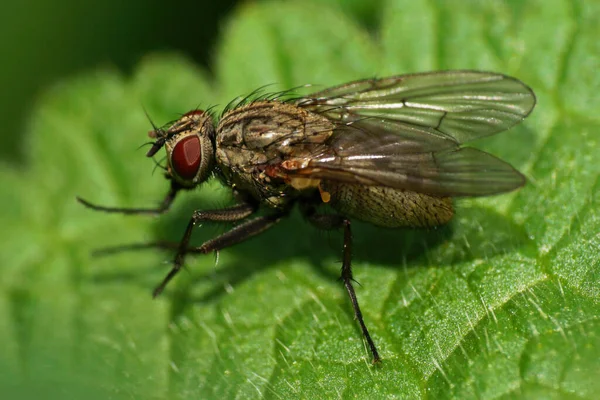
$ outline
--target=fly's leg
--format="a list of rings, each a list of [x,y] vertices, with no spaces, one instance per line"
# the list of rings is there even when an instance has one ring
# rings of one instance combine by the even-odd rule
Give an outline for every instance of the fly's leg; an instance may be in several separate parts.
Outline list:
[[[171,270],[153,292],[154,297],[158,296],[164,289],[168,283],[179,271],[183,264],[183,258],[186,253],[198,253],[205,254],[223,249],[246,240],[263,232],[279,222],[285,213],[266,216],[262,216],[246,221],[217,237],[207,241],[200,246],[195,248],[187,248],[187,244],[184,246],[180,245],[179,251],[175,257],[174,265]]]
[[[187,226],[182,239],[177,247],[177,252],[174,259],[173,265],[170,271],[160,284],[153,292],[154,297],[158,296],[164,289],[168,283],[179,271],[183,267],[184,255],[189,251],[188,246],[194,226],[199,223],[208,221],[215,222],[232,222],[241,220],[247,217],[256,211],[257,207],[255,205],[247,203],[243,203],[227,208],[223,209],[200,211],[198,210],[194,212]],[[259,219],[260,217],[235,227],[214,239],[208,241],[198,248],[197,252],[206,253],[212,251],[216,251],[242,241],[263,231],[254,232],[247,228],[245,229],[250,223]],[[164,243],[158,242],[146,247],[163,247],[164,244],[171,245],[168,243]],[[205,248],[207,244],[216,243],[216,245],[208,246],[207,251],[198,250]]]
[[[182,189],[178,184],[172,181],[170,190],[169,191],[161,203],[157,208],[126,208],[110,207],[100,206],[89,202],[79,197],[75,199],[88,208],[99,211],[114,213],[129,214],[129,215],[136,214],[148,214],[152,215],[161,214],[165,212],[169,209],[175,198],[178,191]]]
[[[329,230],[343,228],[344,232],[343,257],[341,273],[341,279],[347,291],[351,301],[355,316],[358,321],[363,334],[366,340],[373,357],[373,363],[379,363],[381,360],[376,347],[372,339],[364,322],[363,318],[352,282],[354,281],[351,267],[352,249],[352,241],[351,224],[350,220],[339,215],[329,214],[319,214],[315,213],[314,208],[309,206],[305,206],[300,208],[307,219],[314,225],[322,229]]]
[[[279,221],[285,214],[276,214],[273,216],[259,217],[245,222],[235,227],[222,235],[207,241],[200,246],[196,247],[186,247],[184,253],[187,254],[206,254],[211,251],[217,251],[231,246],[258,234],[261,233]],[[180,250],[180,244],[176,242],[164,241],[158,241],[154,242],[140,243],[111,247],[94,252],[94,254],[99,256],[128,251],[151,249],[176,250]],[[239,237],[241,230],[254,231],[248,236],[243,236],[235,241],[229,242],[230,236]],[[256,230],[263,224],[267,225],[262,229]],[[222,244],[227,241],[225,245]]]
[[[351,266],[352,248],[352,243],[351,224],[349,219],[343,219],[344,233],[344,241],[342,270],[341,277],[351,300],[355,315],[355,316],[359,323],[368,345],[373,356],[373,363],[379,363],[381,360],[375,345],[364,322],[357,298],[352,284],[353,278]]]

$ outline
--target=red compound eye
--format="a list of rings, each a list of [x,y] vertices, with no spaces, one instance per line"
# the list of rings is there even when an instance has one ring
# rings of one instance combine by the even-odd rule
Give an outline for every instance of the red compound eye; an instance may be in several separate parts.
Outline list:
[[[186,180],[192,180],[196,175],[200,166],[201,156],[201,152],[200,141],[198,137],[194,135],[195,136],[189,136],[179,141],[174,148],[171,156],[172,166],[179,177]]]

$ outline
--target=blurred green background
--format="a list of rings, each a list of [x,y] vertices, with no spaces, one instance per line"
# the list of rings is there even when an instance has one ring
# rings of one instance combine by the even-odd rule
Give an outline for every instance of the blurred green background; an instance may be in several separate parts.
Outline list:
[[[125,2],[116,0],[94,1],[8,0],[0,4],[0,14],[4,17],[0,29],[0,53],[4,56],[0,67],[0,84],[3,89],[3,95],[0,99],[0,112],[1,134],[0,159],[12,162],[23,162],[25,153],[23,137],[28,115],[34,107],[35,100],[44,89],[79,73],[102,67],[115,67],[126,73],[130,72],[143,56],[154,52],[169,51],[179,52],[211,71],[211,57],[222,23],[237,5],[255,2],[251,0],[176,0],[168,2],[155,0],[133,0]],[[368,2],[360,0],[324,0],[323,3],[334,3],[368,28],[376,27],[379,0]]]
[[[10,0],[1,2],[0,9],[4,21],[0,25],[0,52],[3,56],[0,65],[0,84],[3,94],[0,100],[0,116],[1,136],[0,157],[11,162],[22,162],[25,154],[23,136],[27,122],[27,117],[33,108],[37,97],[45,88],[75,74],[106,66],[116,67],[126,73],[131,71],[141,57],[149,53],[168,50],[182,52],[199,64],[210,68],[211,53],[223,19],[235,6],[236,0],[207,1],[203,0],[176,0],[167,2],[156,0],[55,1],[49,0]]]

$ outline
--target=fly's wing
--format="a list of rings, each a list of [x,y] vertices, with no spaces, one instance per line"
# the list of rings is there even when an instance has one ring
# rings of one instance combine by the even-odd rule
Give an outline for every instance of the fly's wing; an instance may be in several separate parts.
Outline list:
[[[365,185],[390,187],[441,196],[483,196],[510,191],[525,184],[525,178],[509,164],[485,152],[469,147],[444,148],[438,151],[406,152],[403,143],[398,141],[397,136],[390,133],[378,136],[374,135],[372,131],[365,131],[351,127],[343,127],[335,130],[328,144],[324,145],[308,160],[301,160],[296,163],[286,163],[286,173],[291,176],[299,176]]]
[[[338,86],[318,92],[298,101],[298,105],[309,110],[323,115],[333,121],[345,124],[361,121],[366,129],[370,123],[369,119],[382,120],[373,122],[379,127],[386,123],[390,123],[389,130],[394,130],[401,140],[406,137],[404,130],[419,126],[425,134],[416,140],[427,143],[430,136],[442,137],[459,143],[463,143],[506,130],[524,119],[532,110],[536,101],[533,91],[518,80],[501,74],[473,71],[443,71],[358,81]],[[410,133],[407,138],[414,140],[414,136]]]
[[[524,184],[524,177],[510,165],[484,152],[471,148],[460,148],[460,144],[508,129],[526,117],[535,105],[535,97],[532,91],[518,80],[498,74],[469,71],[448,71],[360,81],[328,89],[298,101],[298,105],[325,116],[336,123],[336,129],[327,144],[314,153],[309,160],[289,164],[288,174],[353,183],[392,187],[443,196],[478,196],[510,191]]]

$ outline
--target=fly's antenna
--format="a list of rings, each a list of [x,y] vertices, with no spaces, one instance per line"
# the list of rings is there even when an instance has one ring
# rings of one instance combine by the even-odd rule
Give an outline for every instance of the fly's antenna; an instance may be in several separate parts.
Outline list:
[[[153,121],[150,116],[145,107],[143,107],[144,112],[153,129],[147,133],[150,138],[158,139],[154,142],[151,142],[152,146],[146,154],[147,157],[151,157],[155,155],[163,146],[166,140],[167,135],[165,130],[157,126]]]

